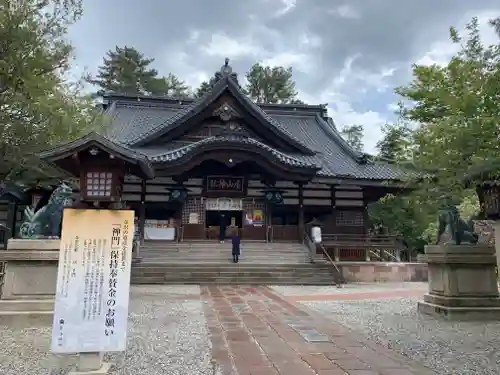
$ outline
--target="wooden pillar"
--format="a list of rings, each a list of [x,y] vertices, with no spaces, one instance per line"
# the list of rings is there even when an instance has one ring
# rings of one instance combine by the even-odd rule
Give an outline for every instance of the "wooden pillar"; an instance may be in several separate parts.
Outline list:
[[[335,185],[331,185],[330,189],[331,209],[331,228],[328,229],[333,233],[337,233],[336,224],[336,187]]]
[[[6,224],[9,229],[9,230],[6,231],[5,236],[5,243],[6,245],[9,238],[14,238],[14,237],[16,233],[17,211],[18,206],[16,202],[9,202],[8,204],[8,208]]]
[[[140,202],[139,213],[138,222],[139,228],[140,242],[142,245],[144,241],[144,237],[146,214],[145,206],[146,192],[146,181],[143,179],[141,182],[141,193]]]
[[[267,202],[266,207],[266,214],[267,218],[266,222],[268,237],[268,242],[272,242],[273,240],[272,220],[272,212],[273,204],[269,202]]]
[[[305,225],[304,220],[304,196],[303,191],[304,193],[303,183],[299,181],[298,186],[298,198],[299,202],[298,217],[298,227],[299,231],[298,236],[299,236],[298,240],[301,242],[304,236]]]
[[[363,234],[368,234],[370,226],[370,220],[368,210],[368,204],[366,196],[365,189],[363,189],[363,203],[364,201],[363,208]]]

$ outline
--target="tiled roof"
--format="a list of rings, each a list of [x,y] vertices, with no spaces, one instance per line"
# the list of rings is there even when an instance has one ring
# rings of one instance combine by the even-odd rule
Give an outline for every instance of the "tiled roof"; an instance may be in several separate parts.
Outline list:
[[[309,162],[301,157],[296,157],[288,155],[255,139],[239,135],[222,135],[220,136],[211,136],[197,142],[191,143],[178,148],[154,154],[149,153],[148,158],[153,162],[168,162],[177,160],[189,154],[194,150],[206,145],[225,144],[248,145],[256,146],[264,151],[269,153],[278,160],[283,163],[295,167],[317,169],[317,165],[313,161]]]
[[[236,82],[229,75],[220,79],[214,86],[210,92],[208,92],[202,97],[184,106],[178,110],[171,116],[163,118],[163,121],[153,122],[140,133],[134,132],[125,134],[128,146],[142,146],[147,142],[155,139],[180,126],[194,116],[202,111],[219,97],[224,91],[228,90],[241,105],[252,115],[259,119],[272,131],[279,137],[287,141],[305,153],[313,153],[303,142],[278,123],[271,117],[266,114],[261,108],[245,96]]]
[[[147,156],[142,153],[119,144],[95,132],[91,132],[86,135],[66,144],[41,152],[38,156],[43,160],[54,162],[57,160],[65,158],[73,154],[76,150],[91,146],[96,145],[102,148],[107,152],[118,155],[129,163],[138,165],[140,170],[141,177],[150,178],[154,178],[154,172]]]
[[[364,158],[362,154],[351,148],[343,139],[335,127],[332,120],[324,117],[321,106],[294,105],[258,105],[252,104],[267,120],[270,125],[276,127],[278,134],[285,134],[313,152],[308,154],[304,153],[284,153],[280,151],[283,157],[309,165],[313,164],[320,168],[318,172],[319,176],[353,179],[384,180],[402,179],[408,176],[407,172],[387,163],[370,161]],[[190,100],[181,102],[177,100],[162,98],[136,98],[121,96],[111,96],[107,98],[109,104],[105,112],[111,117],[111,123],[109,135],[114,141],[135,149],[147,155],[149,159],[163,154],[170,155],[169,152],[175,150],[191,150],[192,146],[183,147],[176,142],[166,145],[162,148],[155,147],[136,147],[132,146],[136,141],[172,123],[201,103]]]

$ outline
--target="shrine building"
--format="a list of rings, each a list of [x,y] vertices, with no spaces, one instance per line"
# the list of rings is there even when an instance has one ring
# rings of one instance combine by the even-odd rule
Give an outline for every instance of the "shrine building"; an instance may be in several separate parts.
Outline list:
[[[231,67],[226,63],[215,75],[215,84],[210,92],[197,100],[110,94],[104,96],[103,111],[109,120],[104,136],[94,133],[41,154],[43,159],[80,178],[80,200],[93,200],[97,197],[115,202],[119,201],[136,212],[137,229],[142,239],[183,241],[217,239],[222,221],[226,224],[227,237],[238,232],[243,240],[282,241],[301,240],[309,223],[314,221],[323,227],[323,232],[357,234],[365,234],[369,226],[366,207],[386,194],[401,191],[406,173],[389,164],[371,160],[369,156],[354,150],[342,138],[324,106],[297,104],[258,104],[251,101],[243,92]]]

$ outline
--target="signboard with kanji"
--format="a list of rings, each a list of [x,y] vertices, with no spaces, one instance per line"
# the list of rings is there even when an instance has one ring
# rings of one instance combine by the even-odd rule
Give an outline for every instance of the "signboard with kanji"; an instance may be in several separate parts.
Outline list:
[[[130,210],[108,210],[74,209],[69,208],[64,210],[58,270],[51,348],[53,353],[62,353],[124,351],[126,346],[131,264],[132,256],[132,243],[134,231],[134,212]]]

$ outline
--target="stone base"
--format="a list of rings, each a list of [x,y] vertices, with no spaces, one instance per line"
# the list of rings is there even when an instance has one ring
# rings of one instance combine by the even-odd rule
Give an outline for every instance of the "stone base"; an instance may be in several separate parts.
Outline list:
[[[32,311],[8,311],[0,313],[0,324],[2,325],[24,327],[51,327],[53,323],[53,312],[51,311],[46,312]]]
[[[49,312],[53,312],[55,301],[52,299],[40,299],[38,300],[0,300],[0,315],[4,312],[21,311]]]
[[[500,307],[500,299],[498,295],[494,296],[469,296],[465,295],[457,296],[444,296],[432,294],[424,294],[424,302],[440,306],[454,308],[454,307],[463,308],[477,308],[475,307],[484,308],[482,307],[491,308]]]
[[[71,371],[68,375],[88,375],[109,374],[112,364],[108,362],[103,361],[103,353],[93,352],[87,353],[80,353],[78,357],[78,364],[75,370]]]
[[[112,364],[107,362],[102,362],[102,366],[101,368],[97,370],[81,371],[71,371],[67,374],[69,375],[101,375],[110,374],[110,370],[112,366]]]
[[[8,240],[7,249],[10,250],[37,250],[39,251],[44,250],[60,250],[60,239],[18,239],[12,238]]]
[[[453,307],[438,305],[423,301],[418,301],[417,307],[419,312],[428,315],[439,317],[451,321],[455,320],[460,321],[479,321],[500,320],[500,307]]]
[[[48,325],[52,325],[53,321],[54,300],[0,300],[0,321],[7,324],[12,324],[28,326],[32,324],[45,326]]]

